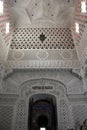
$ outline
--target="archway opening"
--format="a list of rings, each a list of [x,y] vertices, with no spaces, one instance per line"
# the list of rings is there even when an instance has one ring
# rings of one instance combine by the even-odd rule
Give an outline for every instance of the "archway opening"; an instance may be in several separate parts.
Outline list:
[[[58,130],[57,117],[57,113],[56,100],[55,96],[48,94],[36,94],[32,96],[31,96],[29,100],[29,115],[28,126],[28,130],[34,130],[32,129],[39,130]]]

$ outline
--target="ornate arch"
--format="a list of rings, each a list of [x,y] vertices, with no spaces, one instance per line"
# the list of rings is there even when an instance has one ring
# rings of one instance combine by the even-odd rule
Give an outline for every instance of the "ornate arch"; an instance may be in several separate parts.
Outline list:
[[[67,93],[67,89],[65,85],[63,85],[65,84],[60,81],[52,79],[40,78],[38,79],[36,79],[28,80],[21,84],[18,90],[19,95],[23,97],[23,96],[27,96],[27,97],[32,94],[40,92],[38,93],[42,92],[40,93],[46,92],[44,93],[48,92],[48,93],[52,92],[56,94],[60,91],[66,94]]]
[[[66,129],[64,130],[68,129],[66,128],[68,123],[69,123],[69,119],[68,115],[69,111],[68,108],[67,93],[67,89],[65,85],[60,81],[52,79],[43,78],[40,78],[36,79],[28,80],[22,83],[19,87],[18,92],[21,100],[21,98],[22,98],[26,100],[26,112],[28,113],[28,108],[29,104],[27,103],[29,103],[29,99],[32,95],[39,94],[49,94],[54,95],[57,101],[57,108],[58,121],[58,128],[61,130]],[[61,124],[62,120],[65,123]],[[27,113],[26,118],[28,118],[28,115]],[[62,112],[62,108],[64,109]],[[58,113],[62,113],[60,114],[58,114]],[[63,112],[64,110],[64,114]],[[67,118],[68,116],[68,120]]]

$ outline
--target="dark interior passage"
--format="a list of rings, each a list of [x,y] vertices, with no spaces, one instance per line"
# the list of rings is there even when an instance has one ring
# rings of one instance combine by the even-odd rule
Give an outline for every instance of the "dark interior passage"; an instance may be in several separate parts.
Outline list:
[[[57,114],[56,101],[55,97],[51,95],[47,94],[37,94],[35,95],[34,95],[30,98],[29,103],[29,121],[28,126],[29,130],[43,130],[40,128],[44,128],[44,130],[57,130]]]
[[[46,116],[42,115],[39,116],[37,122],[38,120],[38,125],[41,129],[41,127],[46,127],[48,124],[48,118]]]

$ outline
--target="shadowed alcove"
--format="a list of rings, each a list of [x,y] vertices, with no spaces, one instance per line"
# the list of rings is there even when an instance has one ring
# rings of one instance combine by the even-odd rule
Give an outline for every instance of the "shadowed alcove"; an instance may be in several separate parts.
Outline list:
[[[56,100],[55,96],[48,94],[36,94],[32,96],[31,96],[29,100],[29,115],[28,126],[29,130],[35,130],[33,129],[38,130],[57,130],[57,111],[56,104]]]

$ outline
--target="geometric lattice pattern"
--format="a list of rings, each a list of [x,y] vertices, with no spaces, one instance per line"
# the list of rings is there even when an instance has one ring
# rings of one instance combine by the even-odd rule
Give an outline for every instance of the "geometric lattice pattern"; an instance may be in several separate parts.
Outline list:
[[[60,116],[61,122],[62,130],[67,130],[69,125],[69,121],[68,118],[69,118],[68,113],[68,105],[66,104],[66,100],[65,102],[62,98],[62,100],[60,100]]]
[[[86,118],[87,120],[87,105],[83,104],[81,105],[76,105],[72,107],[73,109],[72,108],[74,120],[75,121],[75,125],[81,125]]]
[[[71,34],[71,30],[68,28],[16,28],[14,31],[11,47],[11,49],[73,49],[74,47],[73,39]],[[44,41],[43,42],[40,40],[40,36],[42,33],[45,37]]]
[[[16,115],[16,119],[15,130],[24,130],[25,128],[25,122],[26,118],[25,120],[26,113],[25,115],[26,112],[26,109],[25,104],[26,106],[25,101],[21,100],[22,101],[19,101],[16,112],[17,112]]]
[[[0,130],[12,130],[12,125],[13,111],[13,107],[11,106],[0,106]]]

